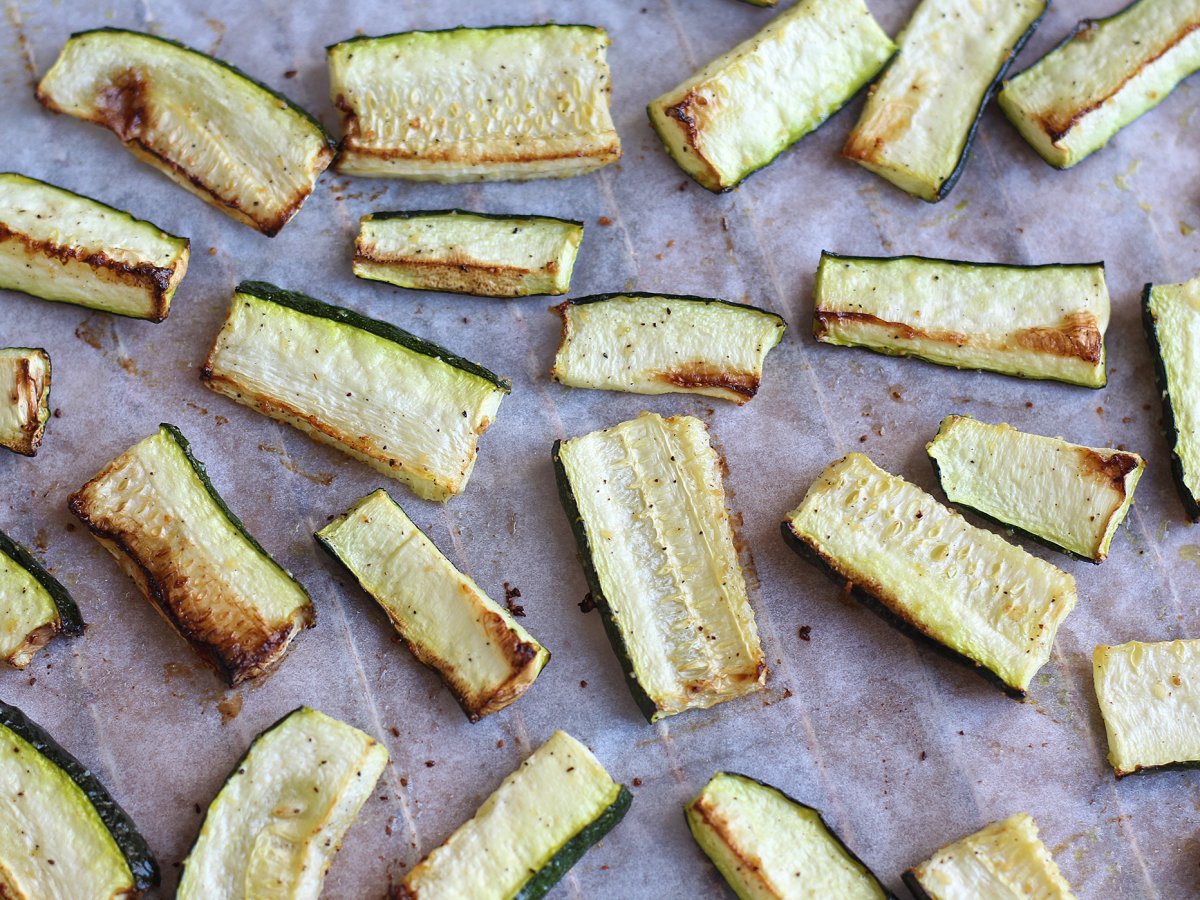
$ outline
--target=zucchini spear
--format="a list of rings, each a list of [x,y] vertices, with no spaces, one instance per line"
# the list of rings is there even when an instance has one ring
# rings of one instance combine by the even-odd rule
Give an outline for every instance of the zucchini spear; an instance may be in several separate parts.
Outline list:
[[[47,572],[26,548],[0,531],[0,659],[19,670],[27,666],[35,653],[59,633],[74,637],[82,634],[85,627],[74,600],[60,582]]]
[[[39,348],[2,348],[0,352],[0,446],[24,456],[35,456],[41,443],[50,414],[49,399],[51,384],[51,361],[47,351]]]

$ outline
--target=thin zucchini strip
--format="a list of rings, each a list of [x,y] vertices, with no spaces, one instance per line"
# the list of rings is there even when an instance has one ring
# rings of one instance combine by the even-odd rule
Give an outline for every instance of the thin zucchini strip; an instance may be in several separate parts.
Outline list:
[[[605,29],[582,25],[544,25],[488,28],[465,28],[353,38],[327,48],[333,104],[344,114],[344,132],[335,167],[344,174],[448,182],[572,177],[590,172],[621,158],[621,145],[609,111],[610,77],[605,50],[611,42]]]
[[[39,348],[2,348],[0,352],[0,446],[24,456],[35,456],[40,446],[50,414],[49,399],[51,384],[51,361],[47,351]]]
[[[421,498],[443,501],[465,489],[476,460],[478,438],[487,430],[511,384],[488,370],[390,324],[265,283],[247,281],[237,286],[228,316],[202,370],[202,381],[212,390],[288,424],[408,485]]]
[[[186,859],[176,897],[180,900],[286,897],[290,900],[318,900],[324,878],[346,834],[388,763],[389,755],[384,746],[368,734],[309,707],[300,707],[256,737],[209,807],[197,838]]]
[[[618,293],[569,300],[551,309],[562,319],[562,334],[551,375],[556,381],[572,387],[595,388],[645,394],[679,392],[694,393],[730,400],[741,405],[754,397],[760,384],[765,356],[780,341],[787,326],[781,317],[756,307],[697,297],[646,293]]]
[[[488,596],[471,578],[457,570],[384,490],[377,490],[360,500],[314,536],[320,545],[350,570],[361,587],[383,608],[400,636],[419,661],[437,671],[472,722],[512,703],[531,686],[551,655],[505,609]]]
[[[1200,640],[1176,640],[1150,643],[1131,642],[1117,646],[1100,645],[1095,648],[1093,658],[1094,686],[1107,733],[1109,750],[1108,758],[1118,778],[1137,772],[1163,767],[1200,765]]]
[[[975,527],[916,486],[875,466],[864,454],[853,453],[831,464],[817,477],[802,502],[783,522],[783,535],[801,555],[827,567],[837,578],[849,581],[896,625],[925,637],[993,677],[1012,695],[1024,696],[1035,673],[1049,660],[1055,633],[1077,600],[1074,578],[990,532]]]
[[[232,685],[264,675],[284,658],[294,636],[315,623],[315,610],[304,589],[266,553],[224,503],[178,428],[164,423],[156,433],[134,445],[70,497],[70,508],[113,556],[145,596],[196,651]]]
[[[628,788],[614,782],[599,761],[582,743],[558,730],[501,783],[471,818],[408,873],[394,896],[399,900],[458,900],[462,898],[509,900],[535,900],[544,896],[594,844],[603,838],[624,816],[632,800]]]
[[[0,531],[0,659],[19,670],[26,667],[34,655],[56,635],[79,636],[85,627],[77,606],[65,587],[44,569],[26,548]]]
[[[583,222],[542,216],[492,215],[456,210],[375,213],[362,217],[352,266],[356,277],[386,282],[404,288],[462,293],[495,297],[516,297],[567,292],[583,232]]]
[[[715,192],[729,190],[812,131],[843,106],[882,69],[897,48],[873,19],[863,0],[803,0],[776,16],[765,28],[648,105],[648,114],[668,153],[683,170],[705,188]]]
[[[588,584],[635,700],[650,722],[694,708],[705,708],[761,689],[767,670],[727,511],[719,458],[709,442],[706,425],[694,417],[644,413],[634,420],[555,444],[553,454],[560,496],[576,537]]]
[[[739,898],[747,900],[816,900],[884,900],[895,897],[825,822],[819,811],[796,800],[769,784],[735,773],[718,771],[695,799],[685,807],[685,817],[693,837]]]
[[[99,900],[129,900],[158,885],[160,878],[157,862],[132,821],[93,774],[16,707],[0,702],[0,793],[5,799],[0,805],[0,894],[7,898],[85,898]]]
[[[15,173],[0,173],[0,287],[18,291],[46,300],[65,302],[119,315],[159,322],[166,318],[177,287],[188,269],[189,240],[165,232],[157,226],[85,196]]]
[[[37,88],[37,99],[48,108],[110,129],[137,158],[161,171],[182,187],[241,222],[273,237],[298,210],[333,157],[331,138],[308,113],[234,67],[171,40],[137,32],[106,28],[73,34]]]
[[[1012,61],[1036,27],[1046,7],[1046,0],[922,0],[898,39],[899,53],[871,88],[865,109],[841,153],[912,195],[933,203],[949,195],[965,165],[983,112]]]
[[[1200,68],[1200,3],[1195,0],[1136,0],[1106,19],[1084,19],[1056,48],[1006,83],[997,98],[1001,109],[1035,150],[1053,167],[1069,168],[1105,145],[1116,133],[1164,100],[1182,80]]]
[[[950,415],[943,420],[935,439],[926,446],[943,490],[951,502],[968,507],[1068,553],[1099,563],[1107,557],[1111,541],[1133,502],[1134,491],[1146,464],[1137,454],[1105,448],[1093,448],[1019,431],[1006,424],[990,425],[966,416]]]
[[[813,331],[817,341],[843,346],[858,346],[889,355],[917,357],[940,365],[991,371],[1026,378],[1056,380],[1098,389],[1106,384],[1104,335],[1111,315],[1103,263],[1015,266],[906,256],[887,258],[841,256],[823,251],[816,278]]]

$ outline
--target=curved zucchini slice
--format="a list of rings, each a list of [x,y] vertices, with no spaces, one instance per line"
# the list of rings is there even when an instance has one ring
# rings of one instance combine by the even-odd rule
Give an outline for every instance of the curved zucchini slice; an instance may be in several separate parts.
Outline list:
[[[1068,169],[1105,145],[1116,133],[1164,100],[1182,80],[1200,68],[1200,4],[1195,0],[1136,0],[1117,13],[1101,20],[1083,19],[1056,48],[1006,83],[997,98],[1001,109],[1035,150],[1052,166]]]
[[[816,278],[813,331],[817,341],[843,346],[858,346],[893,356],[914,356],[940,365],[991,371],[1025,378],[1054,380],[1096,388],[1106,385],[1104,336],[1111,316],[1103,263],[1017,266],[907,256],[888,258],[842,256],[823,251]]]
[[[1177,640],[1151,643],[1131,642],[1117,646],[1097,645],[1093,655],[1094,686],[1108,738],[1109,758],[1117,777],[1155,768],[1200,765],[1200,640]]]
[[[474,580],[457,570],[384,490],[377,490],[363,498],[314,536],[320,545],[350,570],[359,584],[384,609],[396,630],[419,661],[438,672],[472,722],[512,703],[531,686],[551,655],[506,610],[481,590]]]
[[[1074,896],[1048,850],[1038,836],[1037,825],[1028,814],[1018,813],[1005,820],[990,824],[979,831],[943,848],[931,858],[904,873],[903,879],[917,900],[967,900],[971,898],[988,898],[992,900],[1019,900],[1024,897],[1042,900],[1074,900]]]
[[[191,453],[188,442],[175,427],[167,424],[122,454],[70,498],[71,509],[113,556],[145,596],[196,651],[233,685],[264,675],[284,657],[294,636],[315,623],[315,610],[306,592],[253,538],[216,492],[203,465]]]
[[[944,492],[952,503],[968,507],[1068,553],[1098,563],[1106,559],[1111,541],[1133,502],[1133,493],[1146,465],[1139,455],[1106,448],[1091,448],[1048,437],[1022,432],[1006,424],[991,425],[966,416],[950,415],[943,420],[936,438],[926,446]]]
[[[803,0],[776,16],[766,27],[649,104],[647,112],[669,155],[686,173],[711,192],[728,191],[812,131],[842,107],[881,70],[896,49],[861,0]]]
[[[37,98],[46,108],[106,127],[113,132],[137,158],[158,169],[182,187],[241,222],[273,237],[298,210],[333,157],[331,140],[316,120],[291,102],[230,65],[170,40],[132,31],[101,29],[73,34],[37,88]]]
[[[311,708],[302,706],[257,736],[210,805],[197,838],[184,863],[176,898],[186,900],[285,897],[291,900],[317,900],[326,874],[345,836],[388,763],[389,754],[383,745],[366,733]]]
[[[0,352],[0,446],[19,454],[31,457],[35,456],[40,446],[50,414],[49,399],[51,384],[51,361],[47,352],[40,348],[2,348]]]
[[[483,214],[457,210],[376,213],[362,217],[352,269],[357,277],[385,282],[404,288],[504,297],[565,293],[569,288],[571,276],[583,234],[583,222],[549,217]]]
[[[0,792],[6,800],[0,806],[0,896],[17,900],[44,898],[85,898],[99,900],[128,900],[158,885],[160,877],[157,862],[130,818],[105,789],[96,776],[15,707],[0,701]]]
[[[0,659],[19,670],[27,666],[35,653],[59,633],[69,636],[81,635],[85,627],[77,606],[65,587],[46,571],[25,548],[0,531]]]
[[[695,417],[645,414],[602,431],[555,443],[553,453],[560,497],[576,537],[588,584],[636,702],[650,722],[691,709],[708,707],[761,689],[767,672],[726,506],[721,474],[722,462],[710,444],[706,426]]]
[[[598,842],[624,817],[632,798],[625,786],[615,783],[590,750],[565,732],[557,731],[500,784],[471,818],[409,872],[394,895],[399,900],[457,900],[461,898],[508,900],[535,900],[544,896],[594,844]]]
[[[645,394],[680,392],[702,394],[743,404],[754,397],[760,384],[765,356],[780,341],[787,326],[781,317],[756,307],[697,297],[644,293],[605,294],[565,302],[551,309],[562,319],[562,334],[551,375],[556,381],[572,387],[595,388]]]
[[[865,109],[841,153],[912,195],[934,203],[948,195],[963,170],[983,112],[1012,61],[1036,27],[1047,5],[1046,0],[922,0],[896,41],[900,48],[896,57],[870,89]]]
[[[236,289],[227,318],[202,369],[202,381],[214,391],[290,425],[404,483],[422,498],[443,501],[465,489],[475,463],[478,439],[491,424],[510,383],[482,367],[392,325],[262,282],[242,282]]]
[[[335,167],[344,174],[448,182],[572,177],[590,172],[621,158],[621,145],[609,112],[610,75],[605,52],[611,42],[605,29],[579,24],[418,31],[350,39],[327,48],[333,104],[344,113],[344,132]]]
[[[166,318],[175,290],[188,269],[189,240],[167,233],[154,224],[65,189],[15,173],[0,173],[0,286],[47,300],[65,302],[119,315],[159,322]]]
[[[693,837],[741,900],[825,900],[887,900],[894,896],[824,821],[819,811],[796,800],[772,786],[737,773],[717,772],[696,798],[685,807],[685,817]]]
[[[875,466],[864,454],[853,453],[831,464],[817,477],[802,502],[783,522],[783,534],[800,554],[828,567],[837,578],[849,581],[898,626],[922,636],[994,677],[1011,695],[1024,696],[1035,673],[1048,661],[1056,631],[1077,601],[1074,578],[990,532],[975,527],[916,486]]]

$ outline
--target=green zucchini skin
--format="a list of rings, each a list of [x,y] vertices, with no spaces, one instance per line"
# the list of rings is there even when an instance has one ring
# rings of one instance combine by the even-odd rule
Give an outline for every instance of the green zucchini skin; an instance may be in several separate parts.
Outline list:
[[[683,294],[666,294],[659,292],[631,291],[618,291],[573,298],[568,301],[572,306],[580,306],[609,300],[619,297],[623,297],[639,299],[650,298],[659,298],[715,304],[751,311],[782,320],[782,316],[763,308],[755,306],[717,298]]]
[[[83,634],[86,626],[77,605],[65,587],[56,579],[31,555],[27,549],[0,530],[0,551],[15,561],[31,575],[48,593],[58,611],[61,621],[60,633],[67,636],[78,636]]]
[[[538,214],[523,214],[519,215],[509,214],[486,213],[458,208],[448,208],[435,210],[408,210],[375,212],[370,214],[374,220],[405,219],[441,215],[460,215],[502,221],[521,219],[550,220],[577,226],[584,227],[585,223],[579,220]]]
[[[918,880],[914,871],[910,869],[901,874],[901,879],[916,900],[937,900],[927,893]]]

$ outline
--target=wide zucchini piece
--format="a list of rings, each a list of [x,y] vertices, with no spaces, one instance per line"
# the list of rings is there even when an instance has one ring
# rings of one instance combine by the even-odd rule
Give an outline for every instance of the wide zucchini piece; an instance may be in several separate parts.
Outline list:
[[[267,554],[226,505],[210,481],[204,466],[192,454],[187,440],[174,426],[166,424],[122,454],[70,498],[70,507],[164,617],[232,686],[265,674],[282,660],[296,634],[315,623],[315,610],[305,590]]]
[[[1049,437],[1022,432],[1006,424],[992,425],[967,416],[951,415],[944,418],[936,437],[926,446],[943,490],[952,503],[966,506],[1070,554],[1099,563],[1107,557],[1111,541],[1132,504],[1134,491],[1146,464],[1137,454],[1105,448],[1092,448]]]
[[[1134,641],[1117,646],[1097,645],[1093,655],[1093,676],[1095,690],[1108,737],[1109,759],[1117,777],[1155,768],[1200,765],[1200,640],[1175,640],[1150,643]]]
[[[632,800],[628,788],[615,782],[590,750],[570,735],[558,730],[501,783],[471,818],[409,872],[393,895],[396,900],[457,900],[461,898],[503,898],[507,900],[536,900],[546,895],[594,843],[598,842],[623,818]]]
[[[0,790],[5,802],[0,804],[0,896],[16,898],[94,898],[98,900],[129,900],[158,885],[160,878],[157,862],[133,822],[92,773],[16,707],[0,702]]]
[[[605,29],[583,25],[544,25],[406,32],[377,37],[356,37],[327,48],[333,104],[344,114],[344,132],[335,167],[344,174],[448,182],[572,177],[588,173],[621,158],[621,145],[608,108],[611,85],[606,53],[610,40]]]
[[[0,173],[0,287],[23,292],[42,299],[69,303],[120,315],[160,322],[168,315],[171,300],[189,265],[189,240],[167,233],[154,224],[65,189],[15,173]]]
[[[768,784],[737,773],[717,772],[696,798],[685,807],[685,817],[693,837],[741,900],[820,900],[837,897],[841,900],[888,900],[894,896],[829,827],[818,810],[800,802]]]
[[[997,98],[1001,109],[1043,159],[1056,168],[1069,168],[1105,145],[1120,130],[1163,101],[1182,80],[1200,68],[1200,4],[1193,0],[1136,0],[1117,13],[1104,19],[1082,21],[1055,49],[1006,83]]]
[[[1103,263],[1021,266],[904,256],[888,258],[844,256],[823,251],[816,278],[813,329],[817,341],[842,346],[856,346],[895,356],[914,356],[940,365],[992,371],[1025,378],[1054,380],[1095,388],[1106,385],[1104,336],[1111,316]]]
[[[995,534],[973,526],[918,487],[878,467],[862,453],[852,453],[828,466],[815,480],[800,505],[783,522],[784,537],[802,555],[826,566],[836,578],[848,581],[894,624],[928,639],[992,677],[1013,696],[1024,696],[1035,673],[1049,660],[1056,630],[1077,602],[1074,578]]]
[[[1004,820],[990,824],[979,831],[941,849],[932,858],[904,872],[903,879],[917,900],[965,900],[969,898],[1037,898],[1041,900],[1075,900],[1070,887],[1062,875],[1049,851],[1039,837],[1036,824],[1028,814],[1018,813]]]
[[[2,348],[0,352],[0,446],[24,456],[35,456],[40,446],[50,414],[49,399],[51,384],[51,361],[48,353],[42,348]]]
[[[668,153],[683,170],[705,188],[715,192],[729,190],[819,126],[846,103],[883,68],[896,49],[861,0],[803,0],[776,16],[764,29],[650,103],[647,112]]]
[[[385,747],[370,735],[314,709],[302,706],[257,736],[210,805],[198,836],[185,860],[176,897],[180,900],[283,897],[293,900],[318,900],[326,874],[345,836],[388,763],[389,755]]]
[[[451,292],[496,297],[566,294],[585,226],[579,221],[540,216],[495,215],[456,210],[385,212],[362,217],[352,268],[356,276],[412,289]]]
[[[0,660],[18,669],[28,665],[34,654],[59,633],[69,636],[81,635],[85,627],[77,606],[65,587],[46,571],[27,549],[0,531]]]
[[[73,34],[37,88],[37,99],[49,109],[106,127],[139,159],[158,169],[184,188],[240,222],[274,236],[298,210],[333,157],[332,140],[316,120],[293,103],[232,66],[176,42],[140,32],[105,28]]]
[[[1158,384],[1163,400],[1163,420],[1168,442],[1172,448],[1172,469],[1180,496],[1192,521],[1200,522],[1200,277],[1186,283],[1166,285],[1146,284],[1143,294],[1143,322],[1155,359]]]
[[[754,397],[761,382],[765,355],[781,341],[787,323],[779,316],[756,307],[699,297],[634,292],[593,296],[567,301],[551,309],[562,319],[562,333],[551,375],[556,381],[572,387],[595,388],[645,394],[680,392],[702,394],[743,404]]]
[[[765,662],[726,507],[721,474],[723,464],[709,442],[707,427],[695,417],[644,413],[636,419],[554,445],[553,456],[561,500],[574,531],[588,584],[635,700],[650,722],[694,708],[706,708],[760,689],[766,676]]]
[[[465,489],[475,463],[478,439],[491,424],[511,384],[486,369],[388,323],[265,283],[248,281],[237,286],[227,318],[202,369],[202,380],[209,388],[270,417],[286,423],[408,485],[419,497],[443,501]]]
[[[472,722],[514,703],[533,683],[551,655],[503,607],[491,598],[468,576],[457,570],[384,490],[375,490],[314,535],[320,545],[350,570],[361,587],[383,608],[395,628],[418,660],[438,672]]]
[[[1012,61],[1036,27],[1046,7],[1046,0],[922,0],[896,42],[900,46],[896,57],[871,88],[865,109],[841,153],[912,195],[935,203],[949,194],[965,166],[983,112]]]

